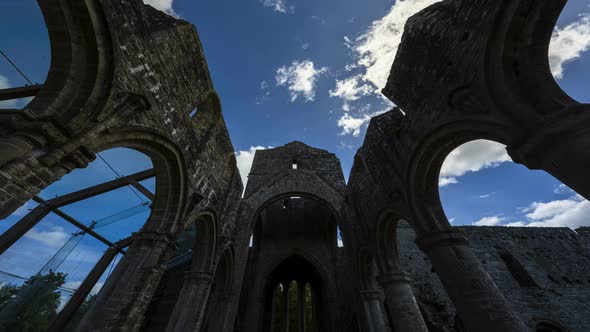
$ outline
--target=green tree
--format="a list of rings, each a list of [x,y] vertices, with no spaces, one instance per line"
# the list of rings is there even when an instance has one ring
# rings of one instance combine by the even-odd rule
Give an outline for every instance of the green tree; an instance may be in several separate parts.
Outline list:
[[[0,331],[13,331],[32,332],[43,331],[47,329],[51,321],[55,318],[60,302],[60,295],[59,288],[64,284],[66,275],[62,273],[56,273],[51,270],[48,274],[31,276],[22,286],[18,287],[18,292],[14,298],[0,311]]]
[[[18,292],[18,288],[16,285],[12,284],[4,284],[0,286],[0,310],[6,306],[16,295]]]

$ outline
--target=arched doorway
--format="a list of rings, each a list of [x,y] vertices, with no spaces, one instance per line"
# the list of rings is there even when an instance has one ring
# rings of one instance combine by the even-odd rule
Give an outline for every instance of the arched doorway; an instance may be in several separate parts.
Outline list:
[[[157,289],[153,296],[152,301],[146,312],[143,330],[148,331],[161,331],[166,329],[174,309],[178,301],[182,291],[186,274],[194,270],[207,272],[212,269],[213,260],[216,242],[216,231],[215,218],[213,214],[208,212],[197,213],[192,217],[182,233],[178,235],[175,246],[175,250],[170,259],[166,261],[165,271]]]
[[[241,302],[241,307],[244,326],[247,331],[274,331],[278,329],[298,330],[304,326],[314,331],[333,331],[334,315],[345,314],[337,310],[335,303],[340,300],[335,291],[337,280],[336,276],[345,274],[345,266],[334,264],[344,257],[345,244],[338,235],[338,223],[341,219],[327,201],[305,193],[290,194],[286,193],[273,198],[266,202],[258,211],[252,233],[252,245],[248,249],[247,265]],[[353,290],[348,290],[345,294],[351,294]]]
[[[295,254],[286,258],[272,271],[267,280],[264,292],[265,307],[264,312],[264,331],[273,332],[295,332],[304,331],[313,332],[327,329],[327,322],[322,318],[323,306],[323,281],[321,275],[313,265],[302,256]]]

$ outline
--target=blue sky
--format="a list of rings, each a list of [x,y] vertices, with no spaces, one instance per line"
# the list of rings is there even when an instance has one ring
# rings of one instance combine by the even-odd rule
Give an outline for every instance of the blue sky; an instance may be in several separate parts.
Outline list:
[[[295,140],[336,153],[341,160],[345,176],[349,173],[355,151],[362,143],[369,117],[389,109],[393,105],[378,93],[387,77],[407,17],[435,1],[431,0],[227,0],[205,1],[183,0],[149,0],[155,7],[189,21],[197,26],[215,86],[221,98],[224,114],[244,180],[250,166],[255,149],[279,146]],[[478,141],[460,147],[449,156],[441,172],[440,191],[442,203],[449,220],[455,225],[515,225],[576,227],[590,224],[590,204],[544,172],[532,171],[511,162],[500,144]],[[579,102],[590,102],[588,79],[590,75],[590,0],[570,0],[560,18],[553,37],[549,57],[553,73],[561,87]],[[49,43],[40,10],[34,0],[3,0],[0,4],[0,46],[34,82],[43,83],[50,61]],[[50,215],[0,258],[0,269],[25,276],[36,273],[76,230],[57,216]],[[101,218],[142,203],[127,187],[72,205],[62,209],[86,224]],[[73,172],[41,193],[41,197],[48,198],[112,179],[116,176],[100,159],[86,169]],[[104,245],[86,236],[59,269],[68,273],[69,286],[75,288],[104,250]],[[125,148],[102,152],[102,156],[121,174],[128,174],[151,167],[149,158]],[[145,212],[96,230],[114,242],[141,227],[149,212]],[[26,83],[4,60],[0,58],[0,87],[20,86]],[[35,205],[30,203],[0,223],[0,232],[4,231]],[[0,102],[0,108],[23,108],[27,100]],[[146,186],[155,191],[154,180],[147,180]]]

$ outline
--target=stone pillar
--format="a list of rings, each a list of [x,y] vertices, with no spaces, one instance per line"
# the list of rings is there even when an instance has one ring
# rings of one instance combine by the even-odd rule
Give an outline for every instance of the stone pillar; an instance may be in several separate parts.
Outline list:
[[[384,291],[385,295],[385,299],[391,320],[390,323],[394,331],[423,332],[428,332],[411,287],[410,279],[406,273],[400,272],[398,273],[390,273],[379,276],[377,279]]]
[[[149,232],[139,232],[132,235],[131,245],[121,261],[117,266],[101,290],[95,303],[84,317],[76,331],[139,330],[144,314],[158,285],[164,270],[164,265],[161,264],[163,256],[171,241],[171,236],[165,233]]]
[[[47,332],[58,332],[63,331],[66,326],[69,322],[71,318],[82,304],[105,271],[117,254],[119,248],[110,246],[87,276],[63,309],[59,313],[52,323]]]
[[[290,315],[289,311],[290,307],[289,299],[289,295],[290,281],[287,285],[285,289],[284,296],[284,304],[285,302],[284,311],[284,330],[285,332],[289,332],[290,326],[290,321],[289,323]]]
[[[41,220],[50,213],[50,209],[42,204],[40,204],[16,223],[0,236],[0,254],[2,254]]]
[[[305,325],[304,294],[304,284],[302,287],[302,283],[298,281],[297,284],[298,296],[297,300],[299,319],[299,331],[301,332],[305,332]]]
[[[385,318],[383,312],[381,303],[382,299],[382,295],[380,291],[376,290],[365,290],[360,292],[363,305],[368,326],[368,332],[381,332],[386,330]]]
[[[170,318],[166,331],[199,331],[203,321],[205,311],[208,301],[209,293],[213,283],[213,276],[209,272],[191,271],[185,272],[185,278],[183,286]]]
[[[317,294],[316,290],[312,285],[311,289],[312,303],[312,331],[309,332],[316,332],[320,330],[320,319],[319,296],[321,294]]]
[[[454,305],[467,331],[478,331],[485,332],[502,331],[509,332],[526,331],[527,329],[514,313],[498,288],[482,266],[477,258],[468,245],[468,240],[462,231],[454,229],[430,233],[419,237],[416,241],[418,245],[429,257],[432,264]]]
[[[271,313],[270,326],[270,330],[274,332],[274,326],[277,325],[278,318],[280,313],[279,310],[278,306],[281,302],[279,300],[277,304],[277,296],[278,296],[282,297],[282,293],[277,294],[277,288],[276,286],[273,290],[273,296],[272,294],[270,313]]]
[[[407,274],[402,271],[397,273],[389,273],[380,275],[377,279],[385,294],[385,299],[391,320],[390,323],[394,331],[423,332],[428,332],[427,328],[415,298],[412,289],[411,281]]]

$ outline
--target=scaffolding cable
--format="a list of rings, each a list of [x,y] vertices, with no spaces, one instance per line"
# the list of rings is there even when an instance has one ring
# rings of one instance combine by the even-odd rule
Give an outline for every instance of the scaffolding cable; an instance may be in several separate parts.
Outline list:
[[[127,209],[123,210],[111,215],[104,217],[93,222],[93,229],[95,229],[103,227],[122,220],[126,219],[144,212],[150,210],[149,202],[144,202],[144,203],[137,205]]]
[[[116,178],[120,178],[123,176],[118,172],[117,172],[113,166],[103,157],[99,154],[101,153],[97,153],[97,155],[107,166],[116,176]],[[138,198],[143,204],[144,202],[145,204],[146,200],[142,198],[140,194],[135,191],[131,185],[127,185],[127,186]]]
[[[0,48],[0,53],[12,66],[30,85],[35,85],[29,79],[16,65]]]
[[[86,233],[82,231],[74,233],[56,253],[41,269],[37,274],[42,276],[50,271],[56,271],[73,251],[77,246],[80,242]]]
[[[46,274],[50,271],[56,271],[71,254],[83,238],[86,232],[80,231],[73,234],[45,265],[38,273],[40,275]],[[127,209],[126,209],[92,222],[88,227],[90,229],[94,229],[106,226],[129,218],[144,212],[150,210],[149,201]]]

